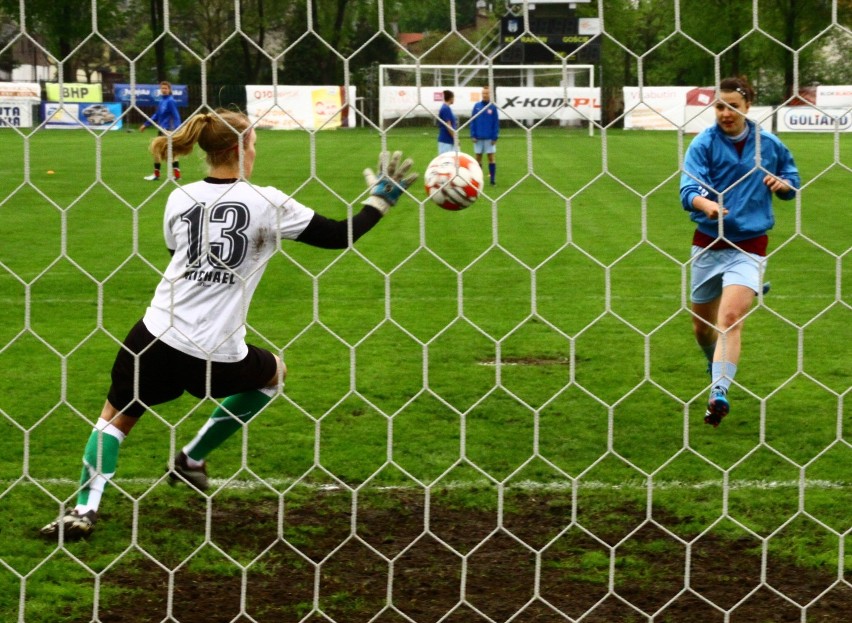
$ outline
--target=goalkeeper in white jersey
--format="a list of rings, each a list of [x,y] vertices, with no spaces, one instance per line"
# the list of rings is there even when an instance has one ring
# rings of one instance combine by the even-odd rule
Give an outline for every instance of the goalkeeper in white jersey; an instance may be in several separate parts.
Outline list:
[[[348,247],[350,221],[327,219],[274,187],[258,187],[249,182],[255,162],[256,134],[245,114],[223,110],[193,116],[171,136],[173,156],[189,155],[196,144],[205,152],[209,173],[206,178],[174,190],[168,198],[164,219],[164,238],[172,258],[142,319],[131,329],[115,359],[107,401],[85,447],[76,506],[40,530],[44,537],[70,540],[88,536],[94,528],[103,491],[116,470],[119,446],[147,408],[176,399],[186,391],[199,398],[212,397],[220,403],[205,424],[169,465],[169,477],[204,491],[208,486],[205,457],[266,406],[281,388],[287,368],[277,355],[245,342],[245,323],[252,297],[267,264],[285,238],[332,250]],[[410,171],[412,163],[398,152],[380,156],[379,171],[364,170],[370,193],[361,210],[351,218],[352,242],[356,241],[380,220],[418,176]],[[167,156],[168,137],[157,137],[150,148],[155,158]]]

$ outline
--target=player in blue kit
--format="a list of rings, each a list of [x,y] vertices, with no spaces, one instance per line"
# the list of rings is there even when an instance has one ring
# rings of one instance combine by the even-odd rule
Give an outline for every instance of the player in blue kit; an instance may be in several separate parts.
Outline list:
[[[456,144],[456,133],[458,125],[458,120],[451,107],[454,102],[454,93],[449,90],[443,90],[443,103],[439,111],[438,120],[438,155],[452,151],[457,151]]]
[[[754,98],[754,90],[744,78],[726,78],[719,84],[719,98],[715,104],[716,123],[695,137],[686,152],[680,183],[681,204],[697,227],[692,239],[691,293],[694,334],[710,365],[711,389],[704,420],[715,428],[730,410],[727,393],[735,376],[741,352],[741,337],[744,319],[763,283],[768,243],[767,231],[774,226],[773,195],[783,200],[793,200],[801,183],[799,173],[789,149],[774,135],[760,128],[745,117]]]
[[[490,88],[486,86],[481,90],[481,100],[475,104],[472,110],[470,124],[470,136],[474,144],[474,153],[478,163],[482,165],[483,154],[487,154],[490,185],[496,185],[496,165],[495,158],[497,141],[499,137],[499,116],[497,107],[491,102],[490,93]]]
[[[160,129],[160,135],[174,132],[181,125],[181,120],[177,105],[172,94],[171,84],[167,81],[162,81],[160,85],[160,99],[156,111],[149,121],[144,122],[139,129],[141,133],[154,122]],[[155,153],[154,160],[154,170],[152,174],[143,178],[147,181],[159,181],[161,170],[161,162],[167,155],[167,153],[158,157]],[[178,180],[181,176],[179,162],[176,158],[172,163],[174,179]]]
[[[256,133],[245,114],[224,110],[194,115],[171,136],[174,154],[189,155],[196,143],[206,154],[209,176],[172,191],[166,205],[163,224],[166,246],[173,256],[144,315],[129,332],[114,361],[107,400],[85,447],[76,506],[39,530],[46,538],[80,539],[93,531],[103,491],[116,470],[120,445],[146,409],[176,399],[186,391],[197,398],[216,398],[220,403],[192,441],[183,447],[169,466],[170,478],[203,490],[208,487],[205,457],[259,413],[281,390],[287,371],[282,359],[266,349],[246,344],[246,320],[252,297],[271,258],[275,256],[283,240],[293,240],[322,248],[339,249],[348,247],[350,229],[353,243],[376,225],[417,177],[400,152],[381,155],[378,176],[369,168],[364,171],[369,193],[361,210],[350,219],[329,220],[274,187],[259,187],[249,182],[255,162]],[[162,157],[169,146],[167,137],[157,137],[152,144],[152,152]]]

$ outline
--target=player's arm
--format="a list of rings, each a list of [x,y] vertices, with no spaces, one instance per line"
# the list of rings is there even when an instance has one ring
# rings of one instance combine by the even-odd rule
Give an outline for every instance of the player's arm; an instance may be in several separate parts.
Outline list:
[[[684,210],[705,212],[702,207],[709,208],[702,200],[695,204],[696,197],[714,202],[704,181],[709,179],[709,161],[708,157],[709,145],[697,143],[701,139],[695,139],[687,150],[680,181],[680,193],[681,203]]]
[[[348,229],[349,219],[337,220],[328,218],[316,213],[305,229],[295,240],[320,248],[333,249],[339,249],[346,248],[349,244]],[[382,213],[376,208],[365,205],[360,212],[352,217],[352,239],[353,243],[375,226],[382,217]]]
[[[764,183],[769,189],[773,193],[780,199],[785,200],[790,200],[796,197],[796,189],[801,186],[800,176],[798,170],[791,153],[784,145],[779,146],[779,162],[776,174],[772,175],[766,175],[764,178]]]

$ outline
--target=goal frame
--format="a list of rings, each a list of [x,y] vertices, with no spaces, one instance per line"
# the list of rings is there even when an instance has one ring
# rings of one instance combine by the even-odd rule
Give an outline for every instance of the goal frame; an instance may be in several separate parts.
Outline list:
[[[383,64],[379,65],[378,86],[378,109],[380,126],[384,129],[384,90],[386,86],[394,86],[386,84],[386,72],[395,70],[411,72],[416,78],[415,85],[418,90],[424,86],[422,78],[424,71],[434,71],[439,80],[445,70],[453,77],[452,81],[446,81],[439,85],[451,88],[464,87],[474,76],[485,72],[488,76],[488,85],[493,87],[495,70],[518,73],[523,83],[518,86],[536,87],[535,80],[536,72],[548,71],[561,73],[560,88],[574,88],[576,76],[584,71],[588,72],[589,80],[588,88],[595,89],[596,66],[592,64],[576,64],[562,63],[560,64],[532,64],[510,65],[486,64],[481,65],[465,64]],[[594,124],[592,120],[593,104],[591,101],[587,108],[589,136],[594,136]],[[469,74],[465,80],[464,74]]]

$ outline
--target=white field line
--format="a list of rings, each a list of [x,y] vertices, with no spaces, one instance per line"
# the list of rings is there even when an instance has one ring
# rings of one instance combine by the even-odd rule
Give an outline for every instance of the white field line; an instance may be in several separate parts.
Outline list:
[[[298,483],[292,479],[264,479],[265,485],[259,480],[237,479],[233,480],[210,478],[212,487],[239,490],[249,490],[270,487],[280,491],[294,485],[325,491],[344,490],[343,486],[326,483]],[[729,490],[755,490],[798,489],[801,483],[799,480],[730,480],[728,486]],[[699,490],[717,487],[721,489],[724,483],[720,478],[706,481],[688,482],[673,480],[653,481],[653,490]],[[568,480],[561,482],[518,481],[505,486],[506,489],[536,491],[571,492],[573,484]],[[619,483],[581,480],[578,484],[579,489],[622,490],[646,491],[648,487],[647,483],[640,480],[623,481]],[[454,489],[458,490],[488,487],[494,485],[489,481],[481,479],[474,481],[455,481],[435,484],[430,487],[434,490]],[[805,479],[804,484],[806,490],[827,490],[852,488],[852,482],[823,480],[819,479]],[[112,481],[117,485],[150,486],[157,482],[153,479],[139,478],[117,478]],[[62,478],[36,479],[44,486],[69,486],[78,484],[77,480]],[[411,485],[367,487],[376,490],[422,490],[427,487]],[[30,481],[23,481],[16,486],[35,486]],[[2,480],[3,489],[9,487],[13,481]]]

